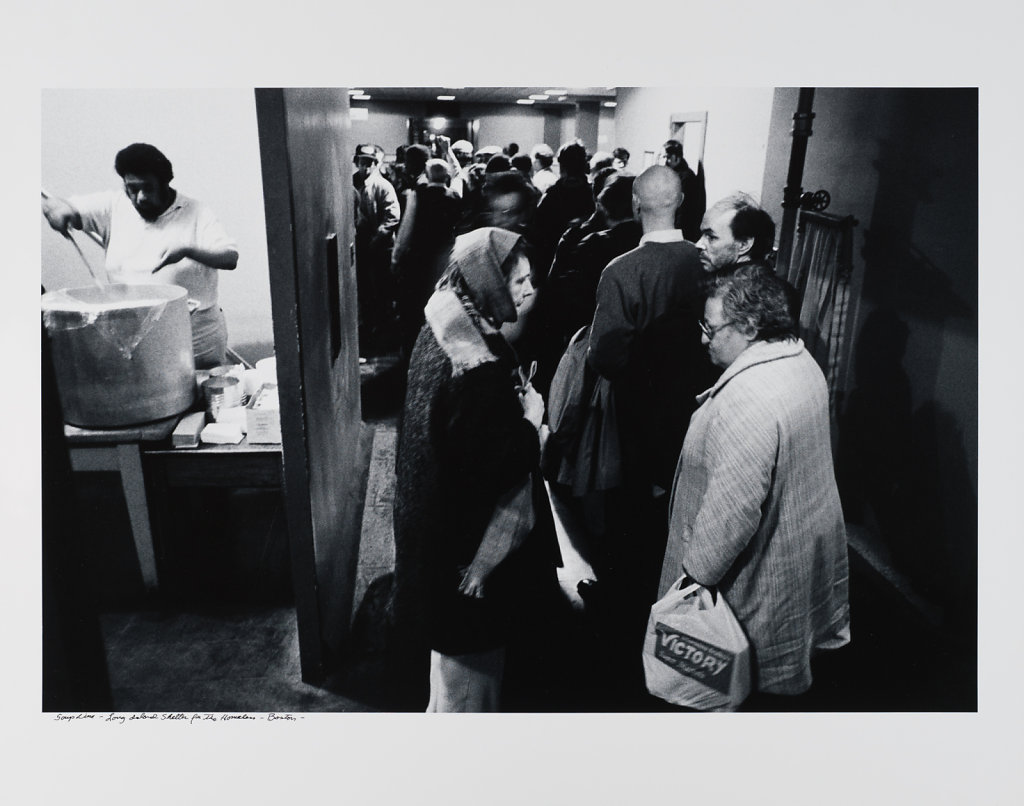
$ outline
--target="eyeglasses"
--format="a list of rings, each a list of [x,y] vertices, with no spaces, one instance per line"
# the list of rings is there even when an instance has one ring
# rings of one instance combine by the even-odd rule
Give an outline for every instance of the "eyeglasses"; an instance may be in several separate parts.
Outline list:
[[[710,327],[705,320],[699,320],[698,324],[703,334],[707,337],[709,341],[713,340],[715,335],[724,328],[736,323],[732,321],[728,321],[720,325],[714,327]]]

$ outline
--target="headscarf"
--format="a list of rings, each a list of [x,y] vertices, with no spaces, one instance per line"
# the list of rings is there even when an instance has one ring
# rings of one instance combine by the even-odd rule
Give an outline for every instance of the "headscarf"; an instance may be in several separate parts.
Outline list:
[[[454,376],[486,362],[497,360],[485,337],[496,333],[502,323],[517,321],[517,311],[507,284],[510,260],[522,240],[520,234],[494,227],[483,227],[458,237],[453,247],[447,268],[424,310],[426,320],[439,344],[451,361]]]
[[[438,289],[452,285],[458,293],[458,277],[460,277],[475,309],[492,325],[496,327],[506,322],[516,322],[517,312],[507,285],[507,278],[510,268],[505,265],[522,240],[521,234],[495,227],[481,227],[456,238],[445,274],[438,285]]]

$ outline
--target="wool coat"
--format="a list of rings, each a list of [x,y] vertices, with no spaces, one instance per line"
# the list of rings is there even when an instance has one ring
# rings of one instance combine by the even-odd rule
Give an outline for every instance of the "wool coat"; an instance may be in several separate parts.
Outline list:
[[[463,571],[473,561],[501,496],[528,481],[539,466],[539,439],[535,427],[525,418],[517,390],[519,362],[504,336],[492,328],[469,325],[471,333],[445,329],[438,337],[429,312],[410,357],[406,396],[397,449],[394,524],[396,555],[394,617],[408,630],[425,638],[431,648],[449,656],[482,651],[506,645],[515,609],[536,592],[532,581],[543,575],[542,562],[553,572],[551,547],[546,538],[553,535],[548,503],[534,498],[535,526],[532,533],[488,575],[483,598],[473,598],[458,591]],[[450,267],[457,266],[470,290],[476,315],[485,316],[494,324],[516,320],[516,312],[500,269],[521,239],[516,233],[485,227],[457,239]],[[431,302],[445,295],[440,285]]]
[[[646,242],[612,260],[601,273],[596,292],[596,306],[589,335],[588,363],[596,372],[612,382],[618,416],[626,484],[649,491],[652,483],[669,489],[690,416],[696,407],[695,396],[710,385],[715,373],[701,344],[698,322],[703,314],[703,272],[695,245],[680,240],[671,242]]]
[[[832,462],[827,387],[822,372],[799,340],[753,343],[728,367],[712,388],[700,396],[701,404],[691,420],[676,472],[670,508],[669,533],[659,590],[660,597],[684,571],[702,585],[716,585],[744,628],[753,651],[756,690],[770,693],[798,694],[811,685],[810,660],[813,650],[839,647],[849,642],[848,570],[846,533]]]
[[[429,326],[424,326],[417,340],[409,372],[407,396],[398,447],[394,523],[396,547],[396,583],[406,606],[403,615],[418,622],[433,649],[451,655],[480,651],[505,645],[514,598],[526,591],[517,590],[516,577],[521,575],[524,556],[529,556],[532,548],[525,544],[497,568],[487,580],[485,598],[474,599],[458,592],[462,570],[472,562],[500,495],[521,483],[539,464],[538,433],[525,418],[514,385],[515,361],[505,344],[499,361],[484,363],[453,378],[451,362],[439,346]]]

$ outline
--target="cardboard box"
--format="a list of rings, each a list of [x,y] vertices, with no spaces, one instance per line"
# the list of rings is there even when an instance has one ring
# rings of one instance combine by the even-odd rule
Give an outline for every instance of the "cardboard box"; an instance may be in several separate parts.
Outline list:
[[[277,384],[263,384],[256,393],[252,395],[246,407],[246,428],[249,443],[281,443],[280,415]]]

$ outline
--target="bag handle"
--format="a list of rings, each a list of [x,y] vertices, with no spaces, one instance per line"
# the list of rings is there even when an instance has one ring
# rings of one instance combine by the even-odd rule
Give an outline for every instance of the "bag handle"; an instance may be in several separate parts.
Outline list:
[[[687,598],[697,593],[702,589],[707,590],[712,598],[712,603],[717,604],[718,595],[717,586],[705,586],[693,579],[684,573],[672,587],[672,590],[677,590],[683,594],[683,598]]]

